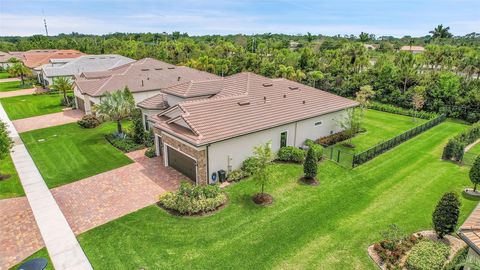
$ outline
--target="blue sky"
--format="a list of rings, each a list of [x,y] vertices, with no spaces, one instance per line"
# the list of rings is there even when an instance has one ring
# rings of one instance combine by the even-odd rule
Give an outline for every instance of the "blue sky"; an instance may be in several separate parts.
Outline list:
[[[353,34],[357,35],[362,31],[382,35],[402,36],[407,35],[422,36],[439,24],[449,25],[454,35],[462,35],[473,32],[480,32],[480,0],[437,1],[387,0],[341,1],[305,0],[301,1],[285,0],[274,1],[260,0],[232,1],[178,0],[163,1],[143,0],[62,0],[0,0],[0,35],[21,35],[44,34],[43,17],[47,19],[50,34],[77,32],[99,34],[117,32],[170,32],[175,31],[186,32],[192,35],[209,34],[264,33],[268,32],[294,34],[310,32],[314,34],[336,35]]]

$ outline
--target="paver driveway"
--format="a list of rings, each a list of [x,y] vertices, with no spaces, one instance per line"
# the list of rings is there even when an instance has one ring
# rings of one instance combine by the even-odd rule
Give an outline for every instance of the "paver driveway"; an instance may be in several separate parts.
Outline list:
[[[0,222],[0,269],[7,269],[18,263],[35,252],[44,247],[44,243],[30,207],[26,197],[21,197],[17,198],[7,199],[0,200],[0,211],[1,215]]]
[[[61,112],[44,115],[27,118],[12,121],[18,133],[44,128],[60,125],[66,124],[78,121],[84,116],[84,112],[80,110],[75,110],[67,109]]]
[[[155,203],[158,201],[158,196],[164,192],[176,189],[179,184],[181,179],[188,179],[170,167],[165,167],[161,157],[156,157],[151,159],[144,156],[144,150],[141,150],[126,154],[136,162],[120,168],[100,174],[66,185],[52,189],[51,191],[58,204],[75,234],[78,234]]]

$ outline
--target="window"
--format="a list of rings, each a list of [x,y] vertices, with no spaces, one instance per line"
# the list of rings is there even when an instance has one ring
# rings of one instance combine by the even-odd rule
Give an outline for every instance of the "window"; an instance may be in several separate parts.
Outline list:
[[[322,125],[322,121],[319,121],[314,123],[315,126],[319,126]]]
[[[149,126],[148,117],[147,115],[144,115],[144,120],[145,130],[149,131],[147,130],[149,130]]]
[[[288,146],[287,145],[287,140],[288,136],[287,131],[285,131],[281,133],[280,140],[280,148]]]

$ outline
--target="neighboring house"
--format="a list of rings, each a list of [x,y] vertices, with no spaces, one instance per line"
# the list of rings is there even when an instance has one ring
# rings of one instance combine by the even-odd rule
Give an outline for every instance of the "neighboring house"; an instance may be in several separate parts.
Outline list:
[[[55,77],[68,77],[73,80],[75,74],[79,74],[83,72],[94,72],[107,70],[133,62],[135,60],[120,55],[112,54],[106,55],[84,55],[76,58],[64,59],[50,59],[50,63],[41,66],[40,78],[39,82],[46,87],[53,84]]]
[[[466,242],[469,247],[468,257],[478,260],[480,260],[480,203],[477,206],[466,220],[461,226],[458,231],[458,234],[462,240]]]
[[[79,75],[75,75],[74,89],[75,97],[75,101],[78,108],[88,114],[92,112],[92,106],[99,103],[102,96],[107,92],[122,90],[127,86],[132,93],[136,103],[138,103],[158,94],[164,89],[174,85],[194,80],[200,80],[219,79],[216,75],[182,66],[177,66],[153,59],[149,58],[145,58],[140,60],[104,71],[96,72],[83,72]]]
[[[368,50],[376,50],[378,47],[378,45],[376,44],[363,44],[364,47]]]
[[[223,170],[227,172],[238,169],[246,158],[253,155],[253,147],[271,141],[273,152],[285,146],[302,147],[306,139],[315,139],[342,131],[337,121],[344,117],[345,109],[356,106],[357,102],[286,79],[272,79],[246,72],[224,78],[206,81],[194,81],[173,86],[162,91],[163,93],[148,99],[138,104],[148,116],[148,128],[154,128],[157,155],[162,155],[166,166],[170,166],[178,170],[198,184],[208,184],[216,181],[218,171]]]
[[[17,52],[1,52],[0,50],[0,66],[2,69],[6,69],[13,64],[10,61],[11,58],[15,58],[21,61],[22,61],[23,57],[22,59],[21,53]]]
[[[423,53],[425,50],[425,48],[421,46],[403,46],[399,49],[402,51],[408,51],[413,53],[414,54]]]

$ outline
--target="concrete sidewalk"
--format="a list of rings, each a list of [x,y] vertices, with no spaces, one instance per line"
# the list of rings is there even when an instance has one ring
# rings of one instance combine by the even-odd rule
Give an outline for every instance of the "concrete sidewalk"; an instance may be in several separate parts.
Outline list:
[[[47,186],[23,143],[19,137],[18,133],[0,103],[0,120],[6,123],[11,136],[15,142],[11,155],[27,197],[29,203],[52,262],[56,270],[71,269],[93,269],[60,209]]]

